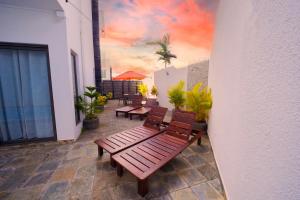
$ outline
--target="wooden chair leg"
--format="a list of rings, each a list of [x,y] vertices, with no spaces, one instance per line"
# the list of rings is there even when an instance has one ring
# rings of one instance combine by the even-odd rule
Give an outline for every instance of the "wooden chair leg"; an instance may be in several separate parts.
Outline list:
[[[116,166],[116,162],[112,157],[112,155],[110,155],[110,162],[112,167],[115,168]]]
[[[118,117],[118,112],[116,112],[116,117]]]
[[[131,121],[132,119],[132,114],[129,114],[129,117]]]
[[[138,180],[138,194],[142,196],[143,198],[148,192],[148,183],[147,179],[143,180]]]
[[[103,154],[103,148],[99,146],[98,147],[98,156],[102,156]]]
[[[118,162],[117,164],[117,174],[120,178],[123,174],[123,168]]]

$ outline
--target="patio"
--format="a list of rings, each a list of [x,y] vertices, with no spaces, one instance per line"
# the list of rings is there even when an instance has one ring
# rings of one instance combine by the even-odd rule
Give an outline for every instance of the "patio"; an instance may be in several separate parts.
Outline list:
[[[106,107],[104,112],[100,116],[100,128],[93,131],[85,131],[75,143],[70,142],[62,144],[55,142],[32,143],[23,145],[5,146],[0,147],[0,199],[105,199],[142,199],[137,193],[136,179],[132,175],[125,171],[123,177],[119,178],[116,174],[116,170],[110,166],[109,156],[105,152],[102,158],[98,158],[97,147],[93,141],[101,136],[105,136],[142,124],[138,119],[130,120],[123,117],[116,118],[114,111],[119,101],[110,101]],[[151,177],[149,181],[149,192],[144,199],[197,199],[206,200],[224,199],[224,194],[221,186],[218,172],[208,138],[204,136],[201,146],[197,146],[196,142]]]

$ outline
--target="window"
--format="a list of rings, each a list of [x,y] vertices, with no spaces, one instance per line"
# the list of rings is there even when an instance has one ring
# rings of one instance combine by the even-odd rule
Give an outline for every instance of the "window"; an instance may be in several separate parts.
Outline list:
[[[73,84],[73,88],[74,102],[76,102],[78,98],[79,94],[78,86],[77,69],[76,54],[73,52],[71,52],[71,60],[72,70]],[[80,121],[80,111],[79,109],[75,107],[75,119],[77,125]]]

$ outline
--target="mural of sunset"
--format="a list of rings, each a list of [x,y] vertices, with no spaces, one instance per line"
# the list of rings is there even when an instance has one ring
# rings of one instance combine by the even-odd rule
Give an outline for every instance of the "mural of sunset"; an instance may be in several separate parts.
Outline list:
[[[212,39],[214,28],[214,22],[216,9],[218,4],[218,0],[105,0],[100,1],[101,45],[102,68],[107,70],[111,67],[113,71],[113,76],[129,70],[133,70],[146,75],[165,67],[162,61],[158,61],[158,56],[154,53],[159,47],[155,45],[150,45],[149,43],[159,40],[166,34],[170,34],[171,52],[177,56],[177,59],[172,59],[171,65],[177,67],[182,67],[209,59],[212,43]]]

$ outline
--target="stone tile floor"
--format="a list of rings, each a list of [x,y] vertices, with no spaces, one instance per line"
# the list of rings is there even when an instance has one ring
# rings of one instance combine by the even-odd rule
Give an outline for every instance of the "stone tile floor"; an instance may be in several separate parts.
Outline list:
[[[93,142],[97,137],[109,135],[141,124],[143,121],[135,120],[130,120],[122,117],[116,118],[114,111],[117,105],[117,101],[110,101],[106,107],[104,112],[100,114],[100,128],[92,131],[85,131],[76,142],[69,142],[64,144],[60,144],[56,142],[47,142],[26,144],[0,147],[0,199],[32,200],[37,199],[80,199],[84,200],[93,199],[109,200],[112,199],[143,199],[137,193],[136,179],[129,173],[125,171],[124,176],[120,178],[116,174],[116,170],[110,166],[109,159],[109,155],[105,152],[102,158],[98,158],[96,145]],[[195,199],[208,200],[218,200],[225,199],[218,172],[208,137],[203,137],[201,146],[194,144],[189,147],[176,158],[152,176],[149,181],[149,192],[144,199],[160,199],[191,200]]]

